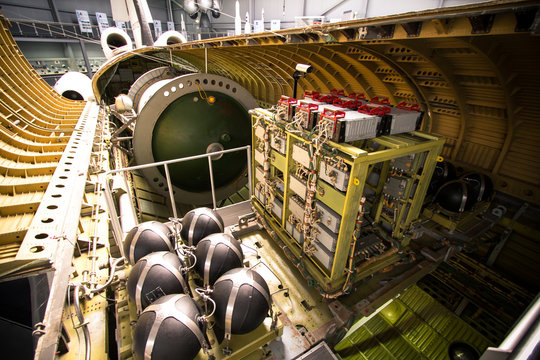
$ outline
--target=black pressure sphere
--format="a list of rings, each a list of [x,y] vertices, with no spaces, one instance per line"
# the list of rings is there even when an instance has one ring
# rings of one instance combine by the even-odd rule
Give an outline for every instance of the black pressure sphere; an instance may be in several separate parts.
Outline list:
[[[434,194],[443,184],[456,178],[456,170],[453,164],[446,161],[437,162],[428,188],[428,194]]]
[[[201,349],[204,339],[199,320],[201,312],[198,306],[189,296],[182,294],[164,296],[145,309],[140,316],[135,326],[133,334],[133,352],[138,360],[148,359],[157,360],[184,359],[194,359]]]
[[[470,183],[461,179],[460,180],[456,180],[445,183],[438,191],[435,197],[435,201],[444,209],[450,212],[456,213],[460,213],[471,209],[472,207],[477,201],[475,197],[474,192]]]
[[[213,291],[211,295],[216,304],[215,317],[216,321],[225,331],[225,333],[236,334],[244,334],[254,330],[263,322],[267,315],[270,307],[270,293],[266,282],[256,271],[245,268],[237,268],[227,272],[223,275],[215,282]]]
[[[135,264],[139,259],[153,252],[160,251],[174,251],[174,236],[170,228],[164,224],[156,221],[150,221],[139,224],[129,231],[124,240],[124,250],[125,256],[131,265]]]
[[[182,223],[181,238],[186,244],[194,246],[202,239],[210,234],[223,232],[224,228],[224,224],[220,215],[215,211],[209,208],[203,207],[189,211],[183,218]]]
[[[493,183],[489,176],[483,174],[475,173],[467,173],[460,178],[467,182],[468,182],[472,190],[472,195],[478,202],[482,201],[486,201],[490,199],[493,194]]]
[[[164,295],[189,292],[186,278],[181,274],[181,269],[185,267],[184,263],[175,253],[164,251],[152,253],[140,259],[131,270],[127,283],[127,287],[130,300],[135,304],[138,312],[142,311],[146,307],[156,300]]]
[[[197,273],[202,277],[205,286],[212,285],[222,275],[226,272],[232,269],[237,268],[242,266],[243,254],[240,244],[232,235],[221,233],[217,233],[207,236],[198,242],[195,253],[197,259],[196,268]]]

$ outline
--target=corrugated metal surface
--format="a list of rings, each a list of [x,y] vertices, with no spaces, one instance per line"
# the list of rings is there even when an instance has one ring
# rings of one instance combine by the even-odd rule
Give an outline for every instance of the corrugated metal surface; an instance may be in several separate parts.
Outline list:
[[[13,271],[22,265],[21,261],[14,260],[33,219],[73,130],[84,108],[84,103],[67,100],[56,93],[37,74],[26,60],[12,39],[4,19],[0,17],[0,179],[0,277]]]
[[[410,288],[338,345],[334,348],[342,358],[347,360],[366,359],[394,359],[398,360],[435,359],[448,360],[448,346],[455,342],[463,342],[472,346],[480,354],[491,344],[487,339],[438,302],[415,285]]]

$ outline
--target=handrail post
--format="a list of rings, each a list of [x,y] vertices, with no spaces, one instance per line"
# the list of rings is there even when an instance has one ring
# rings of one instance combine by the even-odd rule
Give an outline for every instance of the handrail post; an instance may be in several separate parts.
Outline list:
[[[124,251],[122,243],[123,234],[118,215],[111,190],[109,186],[108,178],[108,174],[106,174],[102,177],[106,180],[103,181],[104,187],[104,195],[108,210],[113,232],[113,237],[122,257],[125,257]]]
[[[121,246],[123,238],[123,231],[120,224],[111,190],[106,180],[110,175],[118,173],[123,173],[140,169],[155,167],[163,165],[165,169],[165,176],[167,181],[168,191],[173,211],[173,215],[176,219],[178,217],[172,184],[168,165],[207,157],[208,160],[212,199],[213,208],[217,210],[217,206],[212,161],[211,156],[245,150],[247,151],[249,192],[251,197],[253,193],[252,185],[251,152],[251,145],[246,145],[241,147],[204,154],[146,164],[139,165],[118,169],[109,170],[104,175],[105,182],[104,183],[106,201],[111,215],[111,221],[113,229],[113,233],[115,240],[119,246],[123,254],[123,249]],[[132,194],[128,190],[128,194],[131,202],[133,204]]]
[[[246,149],[247,151],[247,157],[248,177],[248,182],[249,194],[250,200],[253,195],[252,182],[252,181],[251,154],[251,146],[249,145],[248,144]]]
[[[165,173],[167,182],[168,190],[172,208],[174,218],[178,218],[174,197],[171,180],[170,179],[168,164],[164,164]]]
[[[213,177],[212,160],[210,155],[207,156],[209,167],[209,171],[211,186],[212,197],[213,203],[213,209],[215,210],[217,207],[215,195],[214,181]]]

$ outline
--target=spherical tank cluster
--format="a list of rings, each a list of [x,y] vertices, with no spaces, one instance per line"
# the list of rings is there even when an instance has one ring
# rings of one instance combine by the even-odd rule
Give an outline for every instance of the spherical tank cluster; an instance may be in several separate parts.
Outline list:
[[[210,318],[215,322],[215,333],[224,334],[227,344],[232,334],[246,334],[260,326],[271,310],[271,296],[267,283],[261,275],[243,265],[244,257],[241,244],[234,236],[224,233],[223,221],[217,212],[207,208],[197,208],[187,213],[182,219],[165,224],[155,221],[145,222],[134,227],[126,236],[124,243],[125,256],[132,266],[128,277],[127,286],[129,297],[139,316],[133,330],[133,353],[137,359],[170,359],[182,354],[183,359],[194,359],[201,350],[207,351],[207,324]]]

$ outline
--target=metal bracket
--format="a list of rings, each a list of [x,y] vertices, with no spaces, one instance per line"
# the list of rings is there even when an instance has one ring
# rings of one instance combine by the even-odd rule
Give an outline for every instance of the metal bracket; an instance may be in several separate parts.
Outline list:
[[[490,32],[492,27],[495,15],[491,14],[485,14],[483,15],[473,16],[468,18],[472,28],[471,34],[486,34]]]
[[[420,34],[422,27],[422,22],[418,21],[420,22],[416,22],[402,23],[401,25],[406,32],[408,37],[418,37]]]

